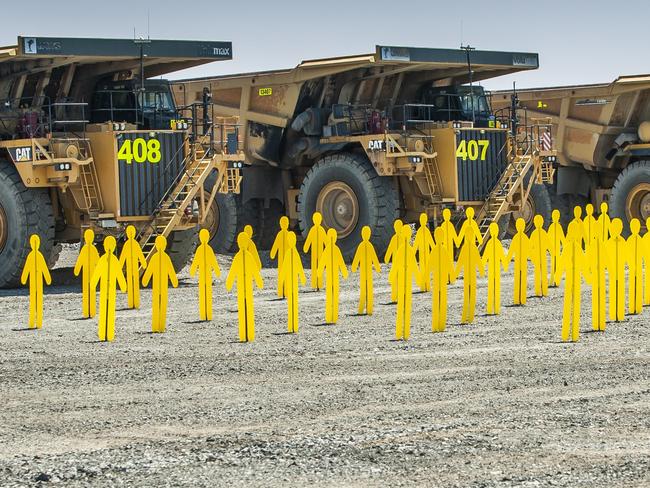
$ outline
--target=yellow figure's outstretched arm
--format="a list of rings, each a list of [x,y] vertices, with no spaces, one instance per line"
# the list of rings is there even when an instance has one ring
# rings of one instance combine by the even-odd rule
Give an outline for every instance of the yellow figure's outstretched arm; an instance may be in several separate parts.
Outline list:
[[[33,267],[30,263],[30,257],[31,259],[34,251],[31,251],[28,255],[21,276],[21,284],[25,285],[26,284],[30,274],[31,268]]]
[[[82,269],[86,255],[88,251],[87,245],[84,245],[81,250],[77,259],[75,265],[73,272],[74,276],[78,276],[80,273]]]
[[[270,257],[271,259],[275,259],[275,258],[283,244],[284,238],[282,229],[276,237],[272,246],[270,253]]]
[[[170,257],[165,253],[165,271],[173,287],[177,288],[179,283],[177,275]]]
[[[351,272],[354,273],[356,272],[358,267],[360,266],[361,258],[363,254],[363,248],[366,244],[362,241],[357,248],[351,266]]]
[[[205,244],[201,244],[197,249],[193,258],[191,264],[189,271],[190,276],[194,276],[198,270],[199,264],[202,259],[203,258],[199,255],[202,253],[202,246]]]
[[[515,236],[512,240],[508,251],[506,255],[506,271],[515,254],[517,246],[519,245],[520,241],[519,241],[517,236]]]
[[[221,275],[221,270],[217,260],[214,252],[210,246],[207,251],[208,256],[210,269],[214,272],[215,277],[220,277]]]
[[[147,286],[153,274],[154,268],[153,264],[152,266],[147,267],[144,273],[142,278],[142,282],[143,286]],[[152,261],[157,258],[155,254],[152,258]]]
[[[314,241],[314,235],[317,231],[317,227],[313,226],[308,233],[307,237],[303,246],[303,253],[307,253],[312,246],[312,242]]]
[[[49,285],[52,283],[51,275],[48,269],[46,261],[43,255],[39,252],[37,255],[37,258],[39,263],[39,267],[41,271],[46,284]]]
[[[299,254],[297,250],[294,251],[295,267],[297,270],[300,282],[303,286],[306,284],[306,277]]]
[[[453,242],[456,248],[459,248],[461,245],[465,236],[467,225],[467,221],[465,221],[462,225],[460,230],[456,235],[455,229],[451,223],[447,224],[449,228],[453,229],[453,233],[452,236]]]
[[[456,280],[460,275],[463,270],[464,272],[464,265],[463,263],[465,259],[466,251],[467,250],[463,249],[460,254],[458,260],[456,264],[453,268],[451,281],[456,281]]]
[[[253,277],[258,288],[261,289],[263,288],[263,280],[259,268],[258,270],[255,266],[251,266],[251,269],[253,269]],[[255,258],[249,255],[249,258],[251,263],[255,263]]]
[[[91,285],[94,289],[96,287],[101,279],[102,275],[106,272],[107,266],[107,256],[101,257],[96,266],[91,279]]]
[[[348,274],[348,272],[347,267],[343,258],[341,252],[338,248],[335,248],[336,256],[335,260],[343,278],[347,280]]]
[[[394,235],[391,239],[390,241],[384,257],[384,263],[387,265],[394,253],[398,240],[398,236]]]
[[[328,245],[328,247],[326,247],[319,262],[317,273],[319,279],[322,279],[325,271],[326,265],[330,258],[331,249]]]
[[[372,267],[374,267],[377,273],[381,273],[381,268],[379,260],[375,250],[371,243],[368,246],[368,251],[370,258]]]
[[[486,245],[483,251],[483,253],[481,257],[481,263],[483,267],[487,266],[490,260],[490,256],[493,252],[493,248],[495,244],[493,239],[490,239]]]
[[[475,220],[471,220],[471,225],[473,229],[479,245],[483,243],[483,237],[480,231],[478,224]]]
[[[113,257],[115,260],[114,264],[116,269],[115,274],[116,279],[119,287],[122,292],[126,292],[127,288],[127,282],[125,277],[122,271],[121,267],[119,267],[119,261],[117,258]]]

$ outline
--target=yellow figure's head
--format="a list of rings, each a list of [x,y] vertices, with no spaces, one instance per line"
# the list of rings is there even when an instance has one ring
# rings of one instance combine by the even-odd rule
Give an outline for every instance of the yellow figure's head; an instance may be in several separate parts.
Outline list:
[[[287,233],[287,245],[289,249],[293,249],[296,245],[297,239],[295,232],[291,231]]]
[[[475,215],[475,211],[473,207],[468,207],[465,212],[467,219],[473,219]]]
[[[451,216],[451,212],[448,208],[444,208],[442,212],[443,220],[447,222],[450,221]]]
[[[535,228],[540,229],[542,228],[544,224],[544,220],[543,216],[538,214],[537,216],[536,214],[533,221]]]
[[[630,222],[630,230],[633,236],[634,235],[638,235],[640,231],[641,225],[639,219],[635,218],[633,218]]]
[[[580,219],[582,215],[582,208],[579,206],[575,206],[573,212],[575,219]]]
[[[156,237],[155,242],[155,247],[158,251],[162,252],[165,251],[167,244],[167,240],[164,236],[160,235]]]
[[[314,212],[314,213],[312,216],[312,220],[313,224],[317,226],[322,224],[322,214],[319,212]]]
[[[585,206],[585,212],[587,216],[592,216],[594,211],[594,208],[592,204],[590,203]]]
[[[516,229],[518,233],[523,233],[525,229],[526,223],[525,225],[525,220],[522,218],[518,218],[515,223]]]
[[[608,210],[608,206],[607,202],[603,201],[600,205],[600,213],[603,214],[607,214]]]
[[[280,219],[279,224],[281,229],[283,230],[287,230],[289,225],[289,221],[288,217],[284,216],[283,215]]]
[[[337,233],[335,229],[331,228],[327,230],[327,234],[326,234],[328,239],[332,244],[336,243],[337,239]]]
[[[131,239],[135,238],[136,232],[136,230],[134,226],[132,225],[128,225],[126,229],[126,234],[127,238]]]
[[[553,224],[554,223],[559,223],[561,215],[559,210],[555,209],[556,210],[553,210],[551,215]]]
[[[116,247],[116,240],[113,236],[109,236],[104,239],[103,244],[104,249],[106,253],[112,253],[115,251]]]
[[[237,243],[240,250],[246,250],[248,247],[250,241],[250,237],[244,232],[240,232],[237,238]]]
[[[622,232],[623,228],[623,224],[621,219],[617,218],[616,218],[611,221],[610,231],[611,235],[615,238],[620,236]]]
[[[199,239],[202,244],[206,244],[209,242],[210,238],[210,234],[208,230],[206,229],[201,229],[199,233]]]
[[[32,234],[30,237],[30,241],[29,239],[31,249],[35,251],[39,249],[40,245],[40,238],[37,234]]]
[[[245,225],[243,230],[251,239],[253,236],[253,228],[250,224],[246,224],[248,225]]]
[[[403,222],[399,219],[396,219],[394,222],[393,226],[395,233],[395,234],[399,234],[403,226]]]
[[[410,225],[404,225],[401,230],[400,233],[401,237],[409,243],[412,235],[412,230]]]
[[[489,226],[489,230],[490,234],[493,239],[497,239],[498,237],[499,231],[499,227],[497,223],[496,222],[492,222]]]
[[[93,244],[95,235],[93,230],[91,229],[86,229],[84,232],[84,242],[87,244]]]
[[[419,222],[421,226],[426,226],[428,221],[428,217],[426,213],[421,213],[419,217]]]
[[[439,245],[441,245],[439,244],[445,245],[444,240],[444,232],[442,228],[443,227],[437,227],[434,231],[434,235],[435,243]]]
[[[368,226],[363,226],[362,231],[361,229],[361,234],[363,241],[367,241],[370,239],[371,235],[371,228]]]

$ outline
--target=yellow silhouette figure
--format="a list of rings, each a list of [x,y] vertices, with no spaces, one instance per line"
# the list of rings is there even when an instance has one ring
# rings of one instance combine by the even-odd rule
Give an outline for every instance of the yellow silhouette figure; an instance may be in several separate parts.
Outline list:
[[[403,226],[403,222],[399,219],[396,219],[393,224],[394,234],[390,241],[384,257],[384,263],[387,264],[393,260],[399,246],[401,239],[401,230]],[[391,303],[395,303],[397,301],[397,297],[398,291],[396,282],[391,282]]]
[[[601,238],[602,242],[607,242],[610,236],[609,230],[611,224],[611,220],[608,214],[608,205],[606,202],[602,202],[600,206],[600,214],[596,221],[597,231]]]
[[[530,246],[529,257],[534,269],[535,295],[539,297],[548,295],[548,265],[547,254],[550,250],[551,245],[549,239],[548,233],[543,229],[544,219],[541,215],[534,216],[534,229],[529,239]]]
[[[81,249],[74,268],[74,275],[78,276],[81,272],[82,276],[82,313],[83,317],[88,318],[94,317],[96,313],[96,289],[91,286],[92,275],[99,260],[99,254],[94,244],[94,231],[88,228],[84,233],[84,244]]]
[[[288,315],[288,332],[293,333],[297,333],[299,328],[298,311],[298,298],[299,282],[304,286],[306,282],[306,278],[302,264],[301,258],[296,248],[296,242],[297,240],[295,232],[289,232],[287,236],[287,247],[285,250],[285,260],[282,266],[282,271],[279,278],[282,282],[282,284],[288,291],[287,295]]]
[[[103,245],[105,253],[101,256],[93,273],[91,285],[95,289],[99,283],[100,293],[100,303],[98,321],[98,336],[100,341],[110,341],[114,340],[116,297],[116,289],[118,285],[123,294],[127,289],[127,283],[122,271],[122,267],[114,253],[116,248],[116,241],[114,237],[109,236],[104,239]]]
[[[178,287],[178,279],[174,269],[170,256],[165,252],[167,241],[164,236],[160,235],[155,238],[155,247],[156,251],[151,257],[142,279],[144,286],[147,286],[150,280],[152,281],[152,332],[164,333],[166,326],[166,319],[168,299],[168,286],[170,282],[174,288]]]
[[[494,222],[489,225],[489,230],[491,238],[486,244],[482,257],[482,266],[487,269],[488,291],[487,310],[487,314],[492,315],[496,315],[500,314],[501,295],[501,270],[506,271],[508,267],[508,261],[502,244],[498,237],[499,233],[499,225]]]
[[[360,277],[360,297],[358,309],[359,314],[365,313],[372,316],[373,310],[373,267],[378,274],[381,270],[380,265],[375,249],[370,241],[371,234],[371,230],[369,226],[364,226],[361,231],[362,240],[355,253],[351,267],[351,272],[354,273],[359,269]]]
[[[466,216],[466,220],[462,224],[461,228],[456,237],[455,242],[456,247],[460,248],[463,242],[469,234],[469,230],[471,229],[471,235],[475,240],[477,245],[482,245],[482,237],[478,223],[474,220],[475,212],[472,207],[468,207],[465,212]]]
[[[256,260],[260,271],[262,268],[262,264],[257,247],[253,239],[253,232],[254,234],[253,227],[248,224],[244,226],[243,231],[248,235],[249,239],[248,250],[253,256]]]
[[[568,232],[566,242],[559,260],[557,272],[560,278],[565,274],[565,283],[562,328],[561,336],[563,341],[571,340],[575,342],[579,340],[580,324],[581,290],[582,277],[587,283],[590,281],[589,272],[589,265],[585,257],[582,247],[583,240],[580,232],[575,225],[572,230]]]
[[[529,252],[530,244],[529,239],[524,232],[525,228],[525,222],[523,218],[518,218],[515,224],[517,232],[513,238],[506,258],[508,263],[514,259],[514,289],[513,304],[520,305],[526,304],[527,294],[527,286],[528,268],[527,263],[529,256]]]
[[[453,258],[456,245],[456,241],[458,240],[458,236],[454,225],[451,221],[451,211],[446,208],[442,210],[443,221],[440,226],[443,231],[443,239],[447,250]]]
[[[586,239],[584,222],[581,217],[582,215],[582,208],[579,206],[575,206],[573,211],[574,215],[574,218],[568,225],[566,233],[567,235],[571,234],[575,239],[579,239],[582,247],[587,244]]]
[[[454,263],[452,256],[445,244],[444,231],[441,227],[437,227],[434,232],[435,242],[430,254],[429,263],[429,269],[426,279],[429,280],[429,276],[433,276],[431,289],[432,291],[432,328],[433,332],[445,332],[447,321],[447,305],[448,283],[452,280]]]
[[[31,250],[26,259],[21,278],[21,282],[24,286],[29,281],[30,310],[29,317],[29,328],[42,328],[43,316],[43,280],[48,286],[52,282],[45,258],[39,250],[40,244],[40,237],[35,234],[30,236],[30,241]]]
[[[598,228],[597,219],[593,216],[594,210],[594,206],[590,203],[585,206],[585,216],[583,220],[584,229],[585,237],[585,245],[587,246],[591,245],[592,240],[597,233],[598,235]]]
[[[416,233],[413,246],[417,254],[420,272],[419,285],[421,291],[429,291],[430,289],[429,271],[428,259],[434,244],[433,238],[427,224],[428,224],[428,218],[426,213],[422,213],[419,218],[420,227],[418,229]]]
[[[643,259],[644,255],[643,244],[643,239],[639,234],[641,226],[639,219],[633,218],[630,222],[630,229],[631,233],[627,240],[627,256],[629,284],[628,286],[629,314],[638,314],[642,312],[643,302]]]
[[[278,278],[282,272],[281,268],[283,263],[287,246],[287,240],[289,221],[288,217],[282,216],[279,221],[280,229],[275,239],[270,252],[270,258],[273,259],[277,258]],[[286,296],[286,292],[280,284],[280,280],[278,280],[277,292],[277,296],[281,298]],[[250,248],[250,243],[248,245]]]
[[[414,279],[419,281],[419,270],[414,250],[410,243],[412,231],[410,226],[404,225],[400,231],[401,237],[399,246],[393,260],[393,265],[389,274],[389,281],[396,284],[398,294],[397,295],[396,340],[408,340],[410,336],[410,326],[412,303],[412,285]]]
[[[243,231],[238,235],[237,242],[239,250],[234,257],[225,284],[227,290],[230,291],[236,281],[237,287],[239,338],[240,342],[252,342],[255,338],[255,330],[253,292],[254,281],[258,288],[263,289],[263,281],[255,258],[248,250],[250,243],[250,237]]]
[[[208,229],[202,229],[199,233],[199,239],[200,243],[196,251],[191,264],[189,272],[191,276],[199,275],[199,312],[200,320],[205,321],[211,321],[213,309],[212,290],[212,286],[213,274],[215,278],[221,276],[221,271],[214,252],[209,243],[210,235]]]
[[[477,279],[476,274],[477,270],[481,277],[485,274],[480,253],[477,244],[479,240],[475,235],[475,229],[473,225],[469,225],[461,233],[463,237],[463,243],[460,249],[452,281],[455,281],[462,271],[463,275],[463,282],[464,298],[462,315],[461,320],[462,324],[473,323],[475,316]]]
[[[607,262],[606,241],[602,240],[600,232],[595,232],[592,240],[587,249],[587,259],[590,267],[592,298],[592,326],[593,330],[604,331],[606,327],[606,270]]]
[[[552,210],[552,221],[547,232],[550,244],[549,249],[551,270],[550,271],[551,281],[554,287],[559,286],[559,280],[557,277],[557,265],[565,240],[565,235],[560,220],[561,215],[559,210]]]
[[[623,227],[622,221],[617,218],[611,220],[610,231],[610,237],[606,245],[607,257],[606,269],[608,273],[609,283],[609,318],[613,321],[620,321],[624,320],[625,310],[625,268],[627,260],[627,244],[624,237],[621,234]]]
[[[127,240],[124,244],[119,259],[120,264],[122,267],[126,266],[127,294],[128,307],[138,309],[140,306],[140,268],[146,269],[146,259],[137,240],[135,239],[136,233],[135,226],[129,225],[126,229]]]
[[[646,220],[646,231],[643,237],[644,260],[645,272],[645,280],[644,301],[644,305],[650,305],[650,216]]]
[[[341,252],[336,244],[337,236],[336,230],[329,228],[326,235],[327,239],[326,246],[321,257],[318,270],[319,275],[319,279],[323,279],[324,274],[326,274],[326,323],[331,324],[335,324],[338,320],[339,298],[339,273],[344,279],[348,277],[348,271]]]
[[[319,281],[318,270],[319,263],[326,243],[326,232],[322,225],[322,216],[319,212],[315,212],[312,216],[312,221],[313,225],[309,231],[303,247],[303,252],[306,253],[311,250],[310,259],[311,257],[311,276],[310,280],[312,289],[319,290],[323,287],[322,281]]]

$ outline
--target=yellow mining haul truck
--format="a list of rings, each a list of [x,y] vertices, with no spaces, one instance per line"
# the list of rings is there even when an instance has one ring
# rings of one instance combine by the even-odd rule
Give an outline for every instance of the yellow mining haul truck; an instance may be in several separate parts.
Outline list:
[[[349,260],[358,244],[361,226],[368,225],[373,229],[373,243],[383,253],[393,232],[392,223],[398,217],[414,223],[422,211],[438,222],[443,208],[450,208],[458,218],[465,207],[474,206],[483,232],[492,221],[507,216],[517,195],[526,196],[540,176],[541,159],[536,147],[525,147],[511,136],[507,117],[497,120],[478,81],[539,67],[537,54],[378,46],[373,54],[305,61],[293,69],[177,81],[172,83],[177,103],[189,104],[211,97],[215,112],[223,116],[236,116],[240,120],[246,158],[241,195],[219,195],[211,208],[220,251],[232,251],[237,231],[246,223],[254,225],[258,247],[268,248],[277,229],[278,216],[286,213],[303,236],[309,231],[313,211],[322,212],[326,227],[337,229],[343,253]],[[531,172],[536,178],[524,180],[521,175]]]
[[[184,265],[193,249],[197,228],[204,220],[207,209],[218,191],[238,191],[239,171],[243,155],[239,148],[238,127],[233,119],[195,119],[179,115],[168,81],[148,78],[177,70],[231,57],[231,43],[222,42],[19,37],[17,45],[0,49],[0,287],[16,286],[29,249],[29,234],[40,234],[42,250],[51,265],[56,261],[61,242],[78,242],[84,229],[93,229],[100,240],[109,234],[123,241],[125,227],[131,223],[137,228],[139,240],[147,257],[152,253],[154,239],[159,234],[167,237],[172,258],[177,266]],[[186,112],[196,112],[197,106],[183,107]]]
[[[650,215],[650,75],[622,76],[611,83],[590,85],[546,88],[517,89],[516,94],[518,105],[529,119],[545,120],[552,125],[553,143],[557,151],[557,162],[552,183],[549,187],[554,205],[562,210],[564,220],[570,220],[572,206],[593,203],[597,212],[602,201],[608,201],[611,215],[623,219],[627,231],[629,221],[633,218],[639,218],[645,228],[645,221]],[[514,94],[511,90],[492,93],[492,102],[495,107],[507,108]]]

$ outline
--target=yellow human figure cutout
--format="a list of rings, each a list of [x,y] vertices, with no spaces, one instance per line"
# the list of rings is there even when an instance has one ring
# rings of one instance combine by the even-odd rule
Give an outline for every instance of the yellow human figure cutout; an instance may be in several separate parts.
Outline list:
[[[639,234],[641,226],[640,222],[637,218],[633,218],[630,222],[630,229],[631,233],[627,240],[628,271],[629,283],[628,287],[629,303],[629,314],[638,314],[642,312],[643,302],[643,239]]]
[[[82,276],[82,314],[84,318],[90,318],[95,316],[96,312],[96,289],[91,286],[92,275],[99,260],[99,254],[94,244],[94,233],[90,228],[84,231],[84,244],[81,249],[74,268],[74,275],[78,276],[81,272]]]
[[[105,253],[101,256],[93,273],[91,287],[96,288],[98,284],[100,291],[98,325],[98,337],[100,341],[110,341],[114,340],[116,297],[116,289],[118,285],[123,294],[127,289],[127,283],[122,271],[122,267],[114,253],[116,248],[116,241],[114,237],[109,236],[104,239],[103,245]]]
[[[285,260],[282,266],[282,271],[279,278],[282,282],[282,285],[288,290],[287,294],[288,316],[288,332],[293,333],[297,333],[299,328],[298,311],[298,298],[299,282],[304,286],[306,282],[306,276],[302,264],[301,258],[296,248],[296,242],[297,240],[295,232],[289,232],[287,236],[287,247],[285,250]]]
[[[587,260],[591,277],[592,313],[592,326],[593,330],[604,331],[606,327],[606,268],[607,262],[606,241],[602,240],[600,232],[595,232],[592,240],[590,244],[587,248]]]
[[[420,272],[419,285],[421,291],[429,291],[430,289],[429,271],[428,259],[434,244],[433,238],[428,227],[428,218],[426,213],[422,213],[419,218],[420,227],[418,229],[416,233],[413,246],[417,255]]]
[[[607,260],[606,267],[608,275],[609,305],[609,318],[613,321],[620,321],[624,320],[625,310],[625,269],[628,258],[627,255],[627,244],[624,237],[621,234],[623,227],[622,221],[617,218],[611,220],[610,231],[610,237],[606,245]]]
[[[210,235],[208,229],[202,229],[199,233],[199,239],[200,243],[194,255],[189,272],[191,276],[195,276],[198,271],[199,283],[198,287],[199,293],[199,312],[200,320],[205,321],[211,321],[213,309],[212,292],[212,283],[213,277],[219,277],[221,273],[215,254],[209,243]]]
[[[475,212],[472,207],[468,207],[465,212],[466,216],[466,220],[464,221],[459,232],[455,239],[455,243],[456,247],[460,248],[464,240],[469,235],[469,231],[471,228],[471,235],[475,240],[478,245],[482,244],[482,237],[478,223],[474,220]]]
[[[312,289],[319,290],[323,287],[322,281],[319,281],[318,272],[318,268],[321,256],[325,247],[326,239],[326,232],[322,225],[322,216],[319,212],[315,212],[312,216],[312,221],[313,225],[309,231],[303,247],[303,252],[306,253],[311,250],[310,256],[311,274],[310,280]]]
[[[410,336],[410,326],[412,303],[412,286],[414,280],[419,281],[419,270],[414,250],[410,243],[412,231],[410,226],[404,225],[400,232],[401,237],[399,246],[393,259],[393,265],[389,274],[389,281],[396,284],[397,294],[396,340],[408,340]]]
[[[564,273],[565,277],[565,283],[562,328],[561,336],[563,341],[571,340],[575,342],[579,340],[580,324],[581,289],[582,277],[586,282],[590,282],[589,271],[589,267],[582,248],[583,241],[577,228],[574,225],[573,232],[568,231],[566,242],[561,254],[556,272],[560,278]]]
[[[279,221],[280,229],[275,239],[270,252],[270,258],[275,260],[277,255],[277,261],[278,277],[281,275],[282,271],[281,267],[284,261],[285,253],[287,246],[287,240],[289,221],[288,217],[282,216]],[[280,282],[278,278],[277,296],[281,298],[286,296],[286,291],[280,286]],[[250,243],[248,245],[250,248]]]
[[[248,250],[253,256],[256,260],[260,271],[262,268],[262,264],[257,247],[253,239],[253,232],[254,234],[253,227],[248,224],[244,226],[243,231],[248,235],[249,239]]]
[[[474,226],[468,226],[463,233],[463,243],[460,249],[452,281],[455,281],[462,271],[463,277],[463,282],[464,298],[461,322],[463,324],[473,323],[475,317],[477,278],[476,276],[477,270],[481,277],[485,274],[480,253],[477,244],[478,238],[474,235],[475,231]]]
[[[571,234],[575,239],[579,239],[582,247],[586,244],[586,239],[584,222],[581,217],[582,215],[582,208],[579,206],[575,206],[573,211],[574,215],[574,219],[568,224],[566,233],[567,235]]]
[[[371,234],[371,230],[369,226],[364,226],[361,231],[362,240],[355,253],[351,267],[351,272],[354,273],[359,269],[360,277],[360,297],[358,309],[359,314],[373,315],[373,267],[378,274],[381,270],[380,265],[375,249],[370,241]]]
[[[341,252],[336,244],[337,238],[336,230],[330,228],[327,232],[326,246],[321,257],[318,269],[319,279],[326,278],[326,306],[325,321],[329,324],[335,324],[338,320],[339,298],[339,273],[344,279],[348,277],[348,271]]]
[[[551,245],[548,233],[543,229],[544,219],[541,215],[534,216],[534,229],[529,238],[530,248],[530,260],[534,268],[535,295],[539,297],[548,295],[548,273],[547,254],[550,250]]]
[[[255,338],[255,327],[253,293],[253,282],[259,289],[263,288],[263,281],[255,258],[248,250],[250,242],[250,237],[244,231],[238,235],[237,242],[239,250],[234,257],[225,284],[227,290],[230,291],[236,282],[237,288],[239,338],[240,342],[252,342]]]
[[[559,286],[559,282],[556,277],[557,265],[565,240],[565,236],[564,231],[560,222],[560,211],[556,209],[552,213],[552,221],[547,232],[549,239],[550,246],[549,248],[551,269],[550,274],[551,283],[556,287]]]
[[[513,304],[520,305],[526,304],[527,294],[527,286],[528,268],[527,263],[529,255],[530,242],[524,231],[525,229],[525,222],[523,218],[518,218],[515,224],[517,232],[513,238],[506,258],[508,263],[514,259],[514,289]]]
[[[401,230],[403,226],[403,222],[399,219],[396,219],[393,224],[394,234],[391,239],[388,247],[385,254],[384,259],[384,263],[387,264],[393,260],[399,246],[401,238]],[[391,282],[391,302],[394,303],[397,301],[397,294],[398,294],[396,281],[395,283]]]
[[[128,307],[138,309],[140,306],[140,268],[146,268],[146,259],[137,240],[135,239],[136,231],[135,226],[129,225],[126,229],[127,239],[122,249],[119,259],[120,264],[122,267],[126,266],[127,296]]]
[[[487,311],[487,315],[496,315],[500,314],[501,295],[501,270],[506,271],[508,266],[507,258],[503,246],[498,237],[499,233],[499,225],[494,222],[489,225],[490,238],[485,247],[482,257],[482,266],[487,269],[488,290]]]
[[[155,238],[155,247],[156,251],[151,257],[142,279],[144,286],[147,286],[150,280],[152,281],[152,332],[164,333],[166,326],[166,319],[168,299],[168,286],[170,282],[174,288],[178,287],[178,280],[170,256],[165,252],[167,241],[164,236],[160,235]]]
[[[42,328],[43,316],[43,280],[48,286],[52,282],[45,258],[39,250],[40,244],[40,238],[37,234],[30,235],[30,244],[31,250],[26,259],[21,278],[21,282],[24,286],[29,281],[30,310],[29,317],[29,328]]]
[[[650,305],[650,216],[646,220],[646,231],[642,239],[643,245],[645,276],[644,305]]]
[[[583,220],[584,229],[585,237],[585,246],[588,247],[591,243],[594,237],[598,232],[598,228],[597,221],[593,214],[594,212],[594,206],[590,203],[585,206],[585,216]]]
[[[442,210],[443,221],[440,226],[443,231],[443,240],[445,244],[447,250],[453,258],[456,245],[456,241],[458,240],[458,236],[454,225],[451,221],[451,211],[446,208]]]
[[[603,242],[607,242],[610,236],[609,230],[611,224],[611,220],[608,214],[608,205],[606,202],[602,202],[600,206],[600,214],[596,221],[597,231],[602,241]]]
[[[433,276],[431,289],[432,293],[432,328],[433,332],[442,332],[446,329],[447,317],[447,287],[452,278],[454,265],[452,255],[446,247],[443,228],[437,227],[434,232],[435,242],[430,254],[429,263],[429,268],[426,280]]]

